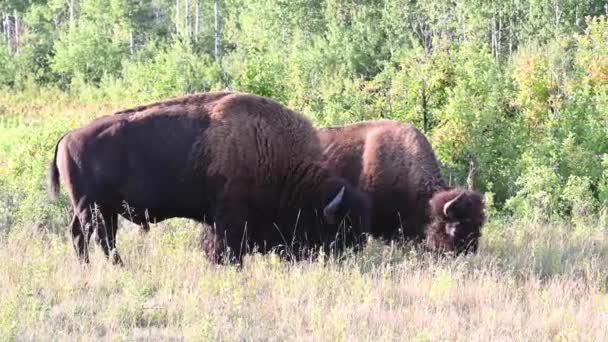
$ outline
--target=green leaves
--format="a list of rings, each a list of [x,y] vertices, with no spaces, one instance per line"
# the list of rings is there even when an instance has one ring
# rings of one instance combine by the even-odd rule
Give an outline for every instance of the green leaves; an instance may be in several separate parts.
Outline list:
[[[83,25],[75,28],[71,31],[66,31],[62,33],[54,47],[55,54],[52,63],[52,70],[68,79],[80,74],[86,81],[94,84],[99,82],[105,74],[118,74],[120,70],[121,61],[126,52],[125,46],[115,41],[113,35],[107,31],[94,26]]]
[[[15,15],[21,24],[18,38],[2,29],[0,44],[0,85],[17,89],[39,85],[60,87],[81,100],[143,102],[191,92],[230,88],[271,97],[310,117],[319,126],[342,124],[362,120],[382,118],[396,119],[413,124],[427,134],[443,167],[444,176],[453,184],[464,185],[469,183],[481,191],[489,191],[499,210],[508,201],[507,208],[523,216],[553,214],[563,215],[602,210],[608,201],[606,156],[608,152],[608,23],[603,2],[564,0],[502,1],[489,3],[478,0],[430,1],[390,0],[380,1],[354,0],[232,0],[220,1],[221,59],[214,58],[214,1],[203,1],[136,0],[0,1],[1,22],[15,26]],[[18,49],[5,47],[7,39],[18,41]],[[583,197],[590,205],[585,207],[574,199]]]
[[[198,56],[189,44],[178,41],[167,47],[158,47],[152,44],[147,47],[152,57],[148,59],[144,57],[139,61],[130,61],[124,62],[122,72],[123,77],[119,86],[125,88],[131,96],[139,98],[143,101],[147,101],[179,94],[201,91],[207,91],[220,87],[221,79],[221,71],[210,56]]]

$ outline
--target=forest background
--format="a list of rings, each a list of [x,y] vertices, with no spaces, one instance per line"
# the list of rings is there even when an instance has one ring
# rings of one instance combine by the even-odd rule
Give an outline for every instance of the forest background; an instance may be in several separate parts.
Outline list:
[[[412,123],[430,138],[450,183],[471,186],[485,193],[491,209],[532,218],[606,218],[608,203],[608,19],[608,2],[588,0],[477,1],[473,0],[300,1],[98,0],[2,1],[0,5],[3,38],[0,44],[0,116],[2,120],[0,186],[10,188],[0,197],[1,227],[15,220],[50,222],[54,207],[43,199],[44,179],[40,172],[60,134],[110,110],[187,93],[228,88],[271,97],[310,117],[319,126],[342,124],[369,119],[390,118]]]

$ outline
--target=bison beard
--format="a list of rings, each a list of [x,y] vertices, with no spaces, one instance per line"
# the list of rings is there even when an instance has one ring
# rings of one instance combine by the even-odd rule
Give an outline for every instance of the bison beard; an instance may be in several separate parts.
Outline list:
[[[243,249],[253,245],[263,246],[268,249],[296,241],[304,241],[313,246],[322,244],[337,231],[337,222],[348,216],[353,222],[352,237],[369,231],[369,205],[366,197],[339,177],[333,177],[323,168],[319,159],[322,153],[316,132],[309,121],[300,115],[269,99],[248,94],[219,92],[193,95],[134,108],[96,119],[86,126],[68,133],[58,141],[49,171],[49,190],[56,197],[60,181],[68,191],[74,213],[70,227],[75,249],[80,260],[88,262],[88,244],[94,229],[104,253],[115,263],[123,263],[116,250],[117,219],[119,214],[146,229],[149,221],[157,222],[174,217],[185,217],[208,223],[214,227],[213,234],[206,245],[208,257],[214,261],[225,260],[240,261]],[[294,228],[297,219],[304,223]]]
[[[344,178],[361,191],[368,195],[372,203],[372,235],[381,239],[391,240],[403,237],[407,240],[424,241],[426,246],[436,251],[459,253],[476,251],[484,219],[484,207],[482,197],[479,193],[463,189],[448,187],[441,176],[439,165],[431,146],[423,134],[414,127],[396,121],[378,120],[358,123],[346,126],[323,128],[318,130],[325,157],[326,168],[334,174]]]

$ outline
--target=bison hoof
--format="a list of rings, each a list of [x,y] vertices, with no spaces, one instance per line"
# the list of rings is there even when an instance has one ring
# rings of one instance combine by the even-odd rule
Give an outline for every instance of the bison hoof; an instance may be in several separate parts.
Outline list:
[[[110,258],[113,265],[117,265],[123,267],[124,265],[124,264],[120,256],[115,249],[114,251],[112,251]]]

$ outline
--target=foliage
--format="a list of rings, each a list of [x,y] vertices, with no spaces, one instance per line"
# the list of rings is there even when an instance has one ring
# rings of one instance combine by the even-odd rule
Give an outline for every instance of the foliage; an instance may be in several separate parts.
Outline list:
[[[441,163],[445,177],[451,184],[470,185],[492,197],[494,208],[529,217],[558,216],[565,219],[607,213],[608,97],[608,24],[603,1],[542,0],[501,2],[384,0],[380,1],[325,0],[321,1],[235,0],[218,2],[218,33],[215,29],[213,1],[124,0],[0,1],[0,11],[14,25],[18,20],[21,26],[18,38],[12,30],[3,32],[0,48],[0,86],[7,87],[0,108],[9,118],[27,112],[23,127],[13,127],[3,133],[5,150],[0,162],[6,177],[1,186],[10,189],[8,212],[46,220],[45,208],[34,204],[34,192],[43,190],[44,163],[58,134],[75,123],[61,124],[62,105],[84,108],[80,117],[97,115],[109,110],[191,92],[224,89],[245,91],[271,97],[310,117],[318,125],[333,125],[386,117],[411,123],[428,135]],[[27,167],[6,168],[26,161],[13,159],[32,147],[47,149],[36,153],[44,157]],[[36,130],[52,130],[53,134],[32,134]],[[215,55],[215,38],[219,39],[219,55]],[[28,120],[39,119],[34,126]]]
[[[100,15],[100,19],[93,20],[94,13],[90,13],[91,18],[83,19],[83,23],[75,27],[68,27],[63,30],[54,46],[54,55],[51,66],[53,71],[68,79],[81,75],[89,82],[98,83],[105,74],[117,74],[120,69],[121,61],[126,53],[126,44],[116,37],[112,20],[108,15]]]
[[[5,45],[0,43],[0,86],[10,86],[14,84],[16,75],[16,64],[13,56],[8,53]]]
[[[170,96],[174,94],[204,91],[219,87],[221,83],[221,71],[209,56],[199,56],[194,53],[190,45],[178,41],[169,46],[159,48],[152,44],[141,54],[145,55],[149,51],[156,51],[150,59],[143,58],[138,61],[128,61],[123,64],[123,73],[124,77],[120,82],[124,90],[134,97],[139,97],[143,100]]]
[[[4,181],[0,183],[0,211],[6,215],[0,222],[0,232],[5,233],[18,222],[26,222],[40,224],[44,223],[49,226],[55,226],[59,223],[66,224],[66,215],[56,204],[50,203],[47,196],[46,171],[54,149],[54,145],[57,140],[70,125],[59,120],[49,125],[32,125],[9,128],[4,128],[0,137],[0,152],[6,159],[6,164],[0,164],[0,176]],[[67,204],[63,202],[63,207]]]

